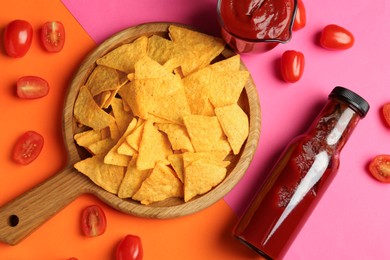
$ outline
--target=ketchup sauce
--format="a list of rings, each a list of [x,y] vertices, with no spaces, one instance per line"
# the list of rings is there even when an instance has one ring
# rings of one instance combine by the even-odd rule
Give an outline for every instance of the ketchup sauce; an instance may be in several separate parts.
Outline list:
[[[296,4],[294,0],[219,0],[219,13],[225,30],[234,35],[243,39],[252,40],[275,40],[286,41],[290,39],[291,33],[291,27],[295,11],[295,6]]]

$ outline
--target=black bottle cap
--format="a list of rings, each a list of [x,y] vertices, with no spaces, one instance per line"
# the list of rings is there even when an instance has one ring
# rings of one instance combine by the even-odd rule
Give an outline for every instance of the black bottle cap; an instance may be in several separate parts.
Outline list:
[[[354,109],[357,113],[359,113],[361,117],[365,117],[368,112],[370,107],[367,101],[360,96],[354,92],[346,88],[340,86],[336,86],[329,95],[330,98],[336,98],[345,102],[349,104],[353,110]]]

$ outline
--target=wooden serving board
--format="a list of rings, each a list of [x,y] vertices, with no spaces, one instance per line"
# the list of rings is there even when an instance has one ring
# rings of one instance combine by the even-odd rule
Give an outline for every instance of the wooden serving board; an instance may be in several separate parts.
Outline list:
[[[178,199],[169,199],[165,201],[145,206],[136,201],[121,199],[115,195],[108,192],[96,185],[85,176],[74,169],[73,164],[86,157],[84,150],[77,147],[73,139],[76,127],[76,123],[73,117],[73,110],[75,101],[80,88],[86,81],[89,75],[95,66],[95,60],[122,44],[131,42],[143,35],[149,36],[157,34],[168,38],[168,27],[173,23],[148,23],[129,28],[114,35],[100,45],[86,57],[72,81],[66,96],[63,114],[63,133],[69,160],[65,168],[44,182],[4,205],[0,207],[0,241],[13,245],[18,243],[46,221],[82,194],[90,193],[96,196],[105,203],[122,212],[142,217],[155,218],[172,218],[194,213],[207,207],[219,200],[235,186],[245,173],[254,155],[260,134],[261,116],[258,94],[252,77],[247,83],[239,101],[240,105],[249,116],[250,126],[248,138],[240,154],[233,157],[232,162],[228,169],[228,175],[222,183],[206,194],[186,203]],[[234,54],[231,50],[226,48],[222,55],[228,57]],[[243,63],[240,69],[247,70]],[[183,26],[179,24],[174,25]]]

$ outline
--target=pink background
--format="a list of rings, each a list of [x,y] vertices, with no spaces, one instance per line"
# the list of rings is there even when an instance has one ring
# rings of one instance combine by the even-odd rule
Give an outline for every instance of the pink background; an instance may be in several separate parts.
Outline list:
[[[250,71],[257,86],[262,110],[262,125],[260,141],[254,160],[242,181],[224,199],[238,215],[242,214],[243,209],[289,140],[298,134],[302,133],[322,106],[333,87],[339,85],[350,88],[368,100],[371,106],[368,116],[362,120],[342,152],[339,173],[321,202],[288,252],[285,259],[390,259],[389,239],[390,229],[390,186],[376,181],[368,174],[367,165],[376,154],[390,154],[390,128],[386,127],[381,118],[380,109],[385,102],[390,102],[390,70],[387,62],[390,56],[388,45],[390,38],[390,16],[388,3],[384,0],[369,1],[357,0],[330,0],[326,1],[314,0],[304,2],[307,14],[307,26],[294,34],[290,42],[264,54],[242,55],[242,59]],[[157,21],[171,21],[184,23],[197,27],[210,34],[219,35],[216,13],[216,0],[147,0],[139,1],[117,0],[61,0],[94,40],[98,43],[117,31],[141,23]],[[318,45],[318,37],[322,28],[331,22],[349,29],[355,36],[356,42],[352,49],[341,51],[331,51],[323,49]],[[306,58],[306,67],[303,77],[298,83],[289,84],[282,81],[278,70],[280,55],[289,48],[303,52]]]

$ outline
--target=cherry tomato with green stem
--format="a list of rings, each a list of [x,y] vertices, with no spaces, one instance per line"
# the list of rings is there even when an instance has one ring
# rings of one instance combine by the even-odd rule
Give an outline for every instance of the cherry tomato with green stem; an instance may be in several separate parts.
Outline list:
[[[33,31],[32,27],[30,23],[24,20],[14,20],[8,24],[5,28],[3,40],[6,53],[11,57],[18,58],[23,57],[27,53],[30,48],[32,41],[33,35]]]
[[[101,207],[97,205],[92,205],[83,209],[81,216],[81,229],[84,235],[88,237],[94,237],[102,235],[105,232],[107,224],[105,214]]]
[[[338,25],[332,24],[331,24],[324,27],[321,33],[320,41],[320,45],[324,48],[332,50],[343,50],[351,48],[354,44],[355,40],[353,35],[351,32],[344,28]]]
[[[47,81],[42,78],[35,76],[26,76],[19,78],[16,84],[16,92],[18,97],[25,99],[33,99],[40,98],[46,96],[49,92],[49,85]]]
[[[52,21],[50,22],[46,22],[42,27],[40,36],[41,42],[46,51],[56,53],[56,52],[60,52],[62,50],[65,43],[65,30],[64,26],[61,22],[57,21]]]
[[[116,249],[116,260],[142,260],[143,256],[143,250],[142,243],[140,237],[133,235],[128,234],[130,235],[127,235],[121,240]]]
[[[369,165],[369,170],[373,177],[379,181],[385,183],[390,183],[390,155],[386,155],[382,154],[384,155],[379,155],[375,157],[372,160]]]
[[[12,159],[17,163],[22,165],[26,165],[31,163],[37,158],[40,153],[42,149],[44,144],[44,140],[43,136],[38,133],[34,131],[28,131],[21,135],[18,139],[14,147],[12,155]]]
[[[303,74],[305,65],[305,58],[303,53],[298,51],[292,50],[288,50],[283,53],[283,54],[281,58],[281,72],[282,76],[285,81],[290,83],[294,83],[300,80]]]
[[[297,31],[305,27],[306,23],[306,10],[302,0],[298,0],[297,9],[297,10],[293,26],[292,30],[295,31]]]

